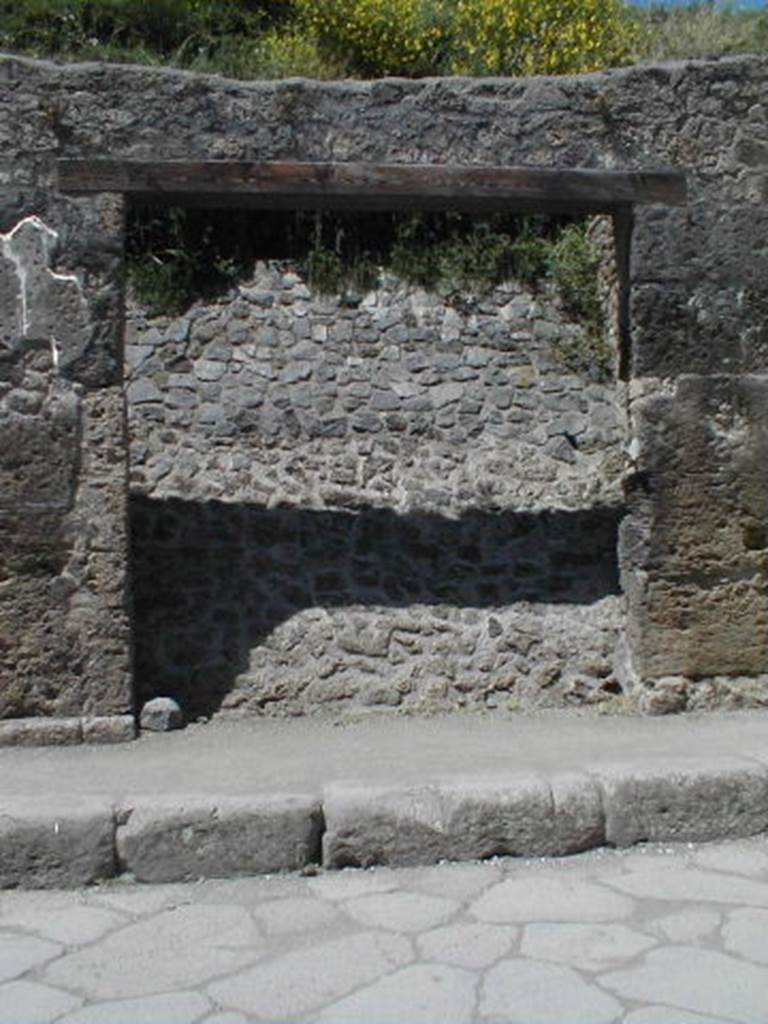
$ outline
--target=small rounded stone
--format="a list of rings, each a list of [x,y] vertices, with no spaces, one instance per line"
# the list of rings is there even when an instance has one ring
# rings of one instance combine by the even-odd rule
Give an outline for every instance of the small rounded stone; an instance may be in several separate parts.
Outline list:
[[[174,730],[182,727],[184,723],[183,713],[181,707],[174,699],[167,697],[156,697],[146,702],[142,709],[140,717],[140,726],[142,730],[161,732]]]

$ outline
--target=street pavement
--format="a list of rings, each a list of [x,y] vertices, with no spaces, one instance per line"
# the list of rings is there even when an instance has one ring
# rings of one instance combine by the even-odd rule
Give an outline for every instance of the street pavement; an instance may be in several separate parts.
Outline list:
[[[505,859],[414,868],[375,868],[204,881],[146,886],[120,879],[72,891],[8,891],[0,893],[0,1024],[245,1024],[282,1021],[363,1024],[715,1024],[768,1022],[768,838],[762,837],[714,844],[635,847],[625,851],[599,850],[563,859]]]

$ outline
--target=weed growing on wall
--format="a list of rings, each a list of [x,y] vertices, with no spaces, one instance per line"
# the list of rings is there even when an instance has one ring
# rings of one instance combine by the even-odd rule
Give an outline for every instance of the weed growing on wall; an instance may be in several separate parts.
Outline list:
[[[178,209],[156,210],[149,208],[135,208],[129,215],[127,234],[127,263],[129,288],[151,315],[176,315],[184,311],[196,298],[209,297],[224,291],[247,274],[252,267],[250,248],[241,217],[225,214],[212,218],[205,212]]]
[[[564,365],[575,372],[598,381],[609,379],[613,371],[613,354],[606,337],[605,314],[599,291],[599,255],[583,225],[571,224],[563,229],[552,247],[550,259],[551,274],[556,284],[566,313],[581,325],[583,334],[572,339],[562,339],[555,347]]]
[[[603,308],[598,289],[599,256],[583,223],[536,217],[519,218],[498,216],[478,221],[460,214],[347,214],[336,212],[257,213],[219,212],[214,219],[204,211],[135,209],[130,213],[128,231],[128,279],[133,294],[151,315],[178,315],[196,300],[225,292],[250,272],[256,259],[285,260],[302,273],[310,289],[317,295],[337,297],[341,302],[355,301],[378,286],[383,273],[438,295],[446,304],[469,306],[506,281],[515,280],[535,289],[548,284],[555,285],[567,315],[582,327],[580,334],[557,344],[556,353],[567,368],[596,380],[609,379],[613,369],[613,355],[606,341]]]
[[[514,278],[532,286],[548,272],[549,249],[544,222],[527,219],[513,223],[500,224],[497,231],[488,222],[477,226],[466,219],[458,219],[451,227],[442,219],[417,216],[404,221],[398,228],[388,259],[388,267],[397,277],[435,292],[447,299],[482,295],[501,282]]]

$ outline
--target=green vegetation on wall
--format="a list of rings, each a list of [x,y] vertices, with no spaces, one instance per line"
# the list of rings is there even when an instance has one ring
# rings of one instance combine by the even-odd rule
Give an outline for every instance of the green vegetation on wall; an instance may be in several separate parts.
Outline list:
[[[295,75],[318,78],[440,75],[444,74],[495,75],[559,74],[593,70],[644,59],[711,56],[728,53],[768,51],[768,12],[738,11],[705,2],[682,8],[631,9],[623,0],[429,0],[0,0],[0,50],[69,59],[103,59],[167,64],[242,78],[277,78]]]
[[[566,315],[583,328],[577,336],[555,346],[557,354],[567,369],[600,381],[613,373],[613,356],[606,339],[603,304],[598,289],[599,255],[583,222],[537,217],[492,216],[479,221],[461,214],[346,214],[339,212],[218,212],[135,208],[129,215],[127,238],[129,286],[135,299],[152,315],[178,315],[198,299],[224,293],[251,272],[256,260],[285,260],[299,270],[313,293],[354,304],[387,276],[439,295],[445,303],[468,308],[505,281],[518,281],[533,289],[555,287]]]

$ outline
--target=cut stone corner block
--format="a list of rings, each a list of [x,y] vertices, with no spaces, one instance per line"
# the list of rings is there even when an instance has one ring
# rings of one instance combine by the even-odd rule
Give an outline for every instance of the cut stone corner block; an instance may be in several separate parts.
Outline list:
[[[630,402],[631,444],[634,471],[628,478],[628,512],[620,531],[619,560],[627,605],[625,677],[669,692],[668,710],[679,710],[665,681],[669,677],[703,680],[724,676],[753,679],[763,676],[768,665],[768,595],[765,584],[768,567],[768,482],[762,469],[768,459],[768,378],[743,373],[726,375],[682,374],[673,381],[650,378],[638,383]]]

